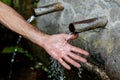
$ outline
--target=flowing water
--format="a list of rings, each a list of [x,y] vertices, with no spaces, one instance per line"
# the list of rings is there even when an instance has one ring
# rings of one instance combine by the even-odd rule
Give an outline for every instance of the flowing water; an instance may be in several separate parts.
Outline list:
[[[16,46],[13,53],[10,63],[11,63],[10,66],[10,71],[8,76],[9,80],[13,77],[12,76],[13,71],[12,70],[15,59],[16,54],[18,50],[18,46],[22,38],[22,36],[20,34],[19,37],[16,43]]]
[[[22,38],[22,36],[20,34],[17,40],[16,45],[16,46],[13,53],[10,63],[10,70],[8,75],[8,79],[11,80],[13,71],[13,65],[15,61],[15,59],[18,49],[18,47]],[[29,23],[31,23],[35,18],[36,17],[32,16],[26,21]]]
[[[56,80],[65,80],[66,78],[64,74],[64,69],[61,65],[61,64],[56,61],[56,60],[51,57],[50,60],[52,61],[50,62],[51,64],[49,68],[50,68],[49,74],[50,73],[48,77],[49,79]]]
[[[65,70],[60,63],[51,57],[50,60],[52,61],[50,62],[51,64],[49,67],[50,69],[48,78],[51,80],[68,80],[65,75],[65,73],[64,75]],[[81,78],[82,78],[81,73],[82,75],[83,68],[78,68],[78,77]]]

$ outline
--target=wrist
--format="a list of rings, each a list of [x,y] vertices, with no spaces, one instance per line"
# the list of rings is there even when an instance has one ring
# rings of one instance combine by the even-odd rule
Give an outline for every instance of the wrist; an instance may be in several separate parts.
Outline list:
[[[39,37],[36,44],[37,44],[42,47],[44,48],[46,44],[46,40],[47,42],[50,37],[50,35],[43,33],[41,35],[41,33],[38,35]]]

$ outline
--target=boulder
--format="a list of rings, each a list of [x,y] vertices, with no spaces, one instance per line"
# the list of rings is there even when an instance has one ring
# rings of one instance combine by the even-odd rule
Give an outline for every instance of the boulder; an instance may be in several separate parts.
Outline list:
[[[38,17],[37,21],[37,25],[39,29],[49,34],[68,33],[69,33],[69,31],[68,27],[71,22],[78,21],[95,17],[106,16],[107,16],[108,20],[108,22],[105,29],[99,29],[83,32],[79,34],[79,38],[77,40],[73,40],[71,43],[76,46],[82,48],[86,50],[91,54],[90,57],[90,62],[99,64],[100,65],[104,68],[106,72],[112,80],[120,80],[120,58],[120,0],[40,0],[38,4],[38,6],[44,5],[57,2],[61,2],[63,5],[65,10],[57,12],[45,15]]]

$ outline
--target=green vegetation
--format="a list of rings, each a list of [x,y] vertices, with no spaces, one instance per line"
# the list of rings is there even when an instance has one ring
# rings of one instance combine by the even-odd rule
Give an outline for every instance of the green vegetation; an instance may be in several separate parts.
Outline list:
[[[2,40],[0,40],[2,44],[1,46],[0,44],[0,54],[13,54],[16,47],[15,42],[16,44],[17,39],[16,38],[16,33],[12,32],[8,29],[4,27],[1,26],[4,26],[0,24],[1,28],[0,26],[0,34],[3,34],[1,35],[0,36],[0,38],[5,38]],[[13,8],[25,18],[28,19],[32,14],[31,9],[37,6],[37,4],[38,0],[1,0],[1,1],[10,6]],[[17,52],[15,53],[20,54],[21,54],[26,57],[29,58],[30,61],[34,62],[35,65],[32,67],[36,69],[41,69],[45,71],[46,72],[48,71],[46,67],[40,62],[35,59],[30,53],[21,46],[18,46],[17,48]],[[21,42],[20,45],[22,45]],[[34,22],[33,24],[35,25]],[[4,47],[1,47],[2,46]]]
[[[0,0],[3,2],[9,5],[11,4],[11,0]]]

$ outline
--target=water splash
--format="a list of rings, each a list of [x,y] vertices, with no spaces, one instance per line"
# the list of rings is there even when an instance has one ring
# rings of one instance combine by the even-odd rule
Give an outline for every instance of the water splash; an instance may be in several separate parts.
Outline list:
[[[48,78],[51,80],[51,79],[54,80],[67,80],[65,74],[64,73],[65,71],[61,64],[57,61],[51,57],[50,60],[52,61],[50,62],[51,64],[49,67],[50,69]],[[83,68],[79,67],[81,68],[78,68],[78,73],[77,73],[79,78],[81,79],[82,78],[81,73],[82,75]]]
[[[50,62],[51,64],[49,68],[50,68],[50,72],[49,70],[50,75],[48,77],[49,79],[56,80],[65,80],[66,76],[65,78],[64,72],[64,68],[60,65],[62,64],[58,63],[58,61],[57,61],[51,57],[50,60],[52,61]]]
[[[78,68],[79,73],[78,71],[78,77],[81,78],[82,78],[81,73],[82,75],[83,68]]]

